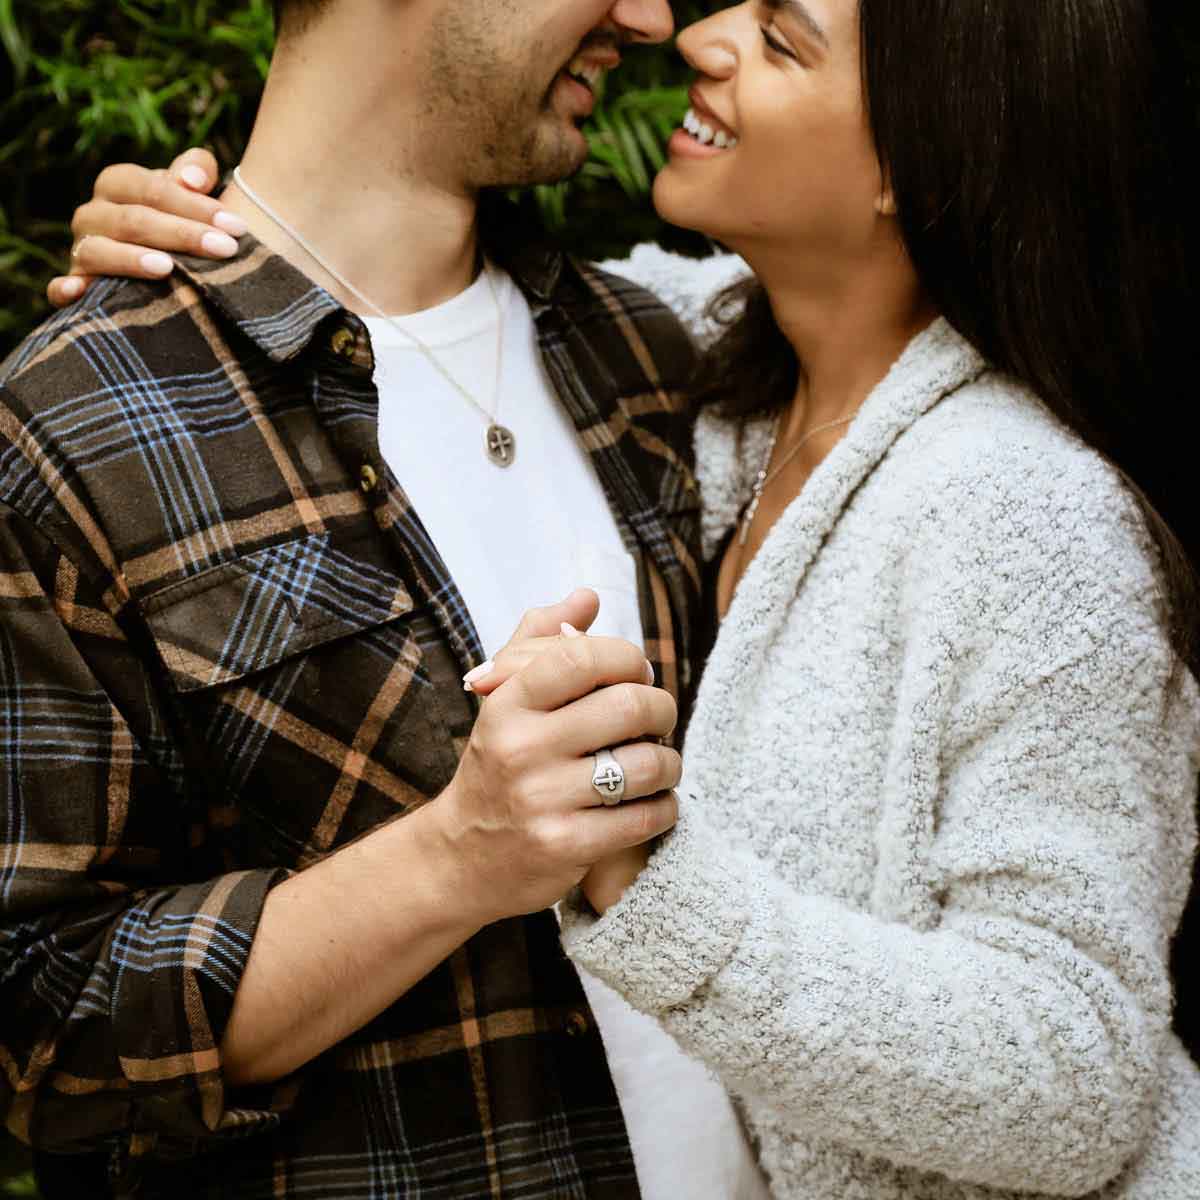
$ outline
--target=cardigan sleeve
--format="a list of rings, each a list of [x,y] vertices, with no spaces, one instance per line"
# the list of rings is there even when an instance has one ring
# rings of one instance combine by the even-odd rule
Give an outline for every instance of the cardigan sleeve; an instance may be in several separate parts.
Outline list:
[[[937,915],[923,924],[789,888],[759,860],[733,851],[704,813],[730,799],[682,794],[683,819],[620,901],[598,920],[576,896],[563,926],[570,956],[650,1013],[727,1084],[794,1132],[968,1184],[1082,1197],[1116,1177],[1142,1147],[1151,1121],[1171,1012],[1166,952],[1183,903],[1194,836],[1197,707],[1194,680],[1177,667],[1162,627],[1147,550],[1122,495],[1106,486],[1084,510],[1051,488],[1026,502],[976,514],[993,533],[981,541],[962,523],[971,501],[942,515],[916,569],[886,792],[913,788],[919,776],[936,780],[932,824],[904,835],[924,846],[923,865]],[[888,872],[888,845],[881,841],[879,872]],[[1082,537],[1058,536],[1092,519]]]

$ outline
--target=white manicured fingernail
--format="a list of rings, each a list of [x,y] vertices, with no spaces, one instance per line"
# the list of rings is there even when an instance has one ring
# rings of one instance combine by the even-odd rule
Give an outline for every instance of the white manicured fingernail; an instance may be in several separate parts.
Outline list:
[[[64,297],[69,300],[77,299],[84,291],[84,281],[77,277],[72,277],[65,280],[61,286],[61,292]]]
[[[561,636],[572,638],[577,638],[583,636],[582,632],[569,623],[563,622],[560,627]]]
[[[212,217],[211,223],[236,238],[244,236],[248,231],[248,226],[242,218],[231,212],[220,210]]]
[[[491,659],[478,666],[467,673],[463,677],[463,686],[465,691],[473,691],[473,684],[482,679],[494,669],[494,663]]]
[[[200,168],[192,164],[181,169],[180,178],[192,188],[207,190],[208,180],[206,173]]]
[[[238,250],[237,242],[227,234],[215,231],[211,231],[204,234],[201,240],[201,246],[205,252],[219,258],[228,258],[234,256]]]
[[[645,664],[646,670],[646,681],[647,685],[653,686],[655,682],[655,672],[652,664],[647,659]]]
[[[142,256],[140,262],[143,270],[152,275],[168,275],[174,270],[174,264],[171,258],[165,254],[158,252],[148,252]]]

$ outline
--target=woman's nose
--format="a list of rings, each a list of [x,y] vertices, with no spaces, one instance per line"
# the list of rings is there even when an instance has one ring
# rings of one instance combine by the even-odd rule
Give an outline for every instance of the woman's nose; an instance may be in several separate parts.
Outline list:
[[[676,40],[676,47],[687,63],[701,74],[720,79],[729,78],[736,66],[736,45],[730,20],[732,10],[725,10],[694,23],[681,31]]]

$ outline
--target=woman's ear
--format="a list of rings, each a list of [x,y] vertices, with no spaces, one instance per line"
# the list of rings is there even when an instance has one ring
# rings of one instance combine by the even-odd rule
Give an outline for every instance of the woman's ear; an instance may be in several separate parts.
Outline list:
[[[894,193],[889,183],[885,180],[875,201],[876,212],[881,216],[892,217],[896,216],[898,211]]]

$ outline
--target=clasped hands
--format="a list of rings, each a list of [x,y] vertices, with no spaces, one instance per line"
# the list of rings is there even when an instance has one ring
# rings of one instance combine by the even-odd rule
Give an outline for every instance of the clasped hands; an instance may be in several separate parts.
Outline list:
[[[582,588],[560,604],[527,612],[515,634],[486,670],[468,675],[469,688],[485,699],[453,782],[436,801],[442,834],[463,866],[462,886],[479,899],[485,921],[549,908],[578,884],[595,910],[602,914],[637,876],[648,861],[652,841],[675,824],[681,761],[676,751],[659,743],[676,727],[677,709],[671,694],[653,685],[653,672],[642,650],[621,639],[584,636],[600,609],[597,594]],[[625,798],[619,806],[606,807],[592,783],[593,754],[611,746],[625,777]]]

